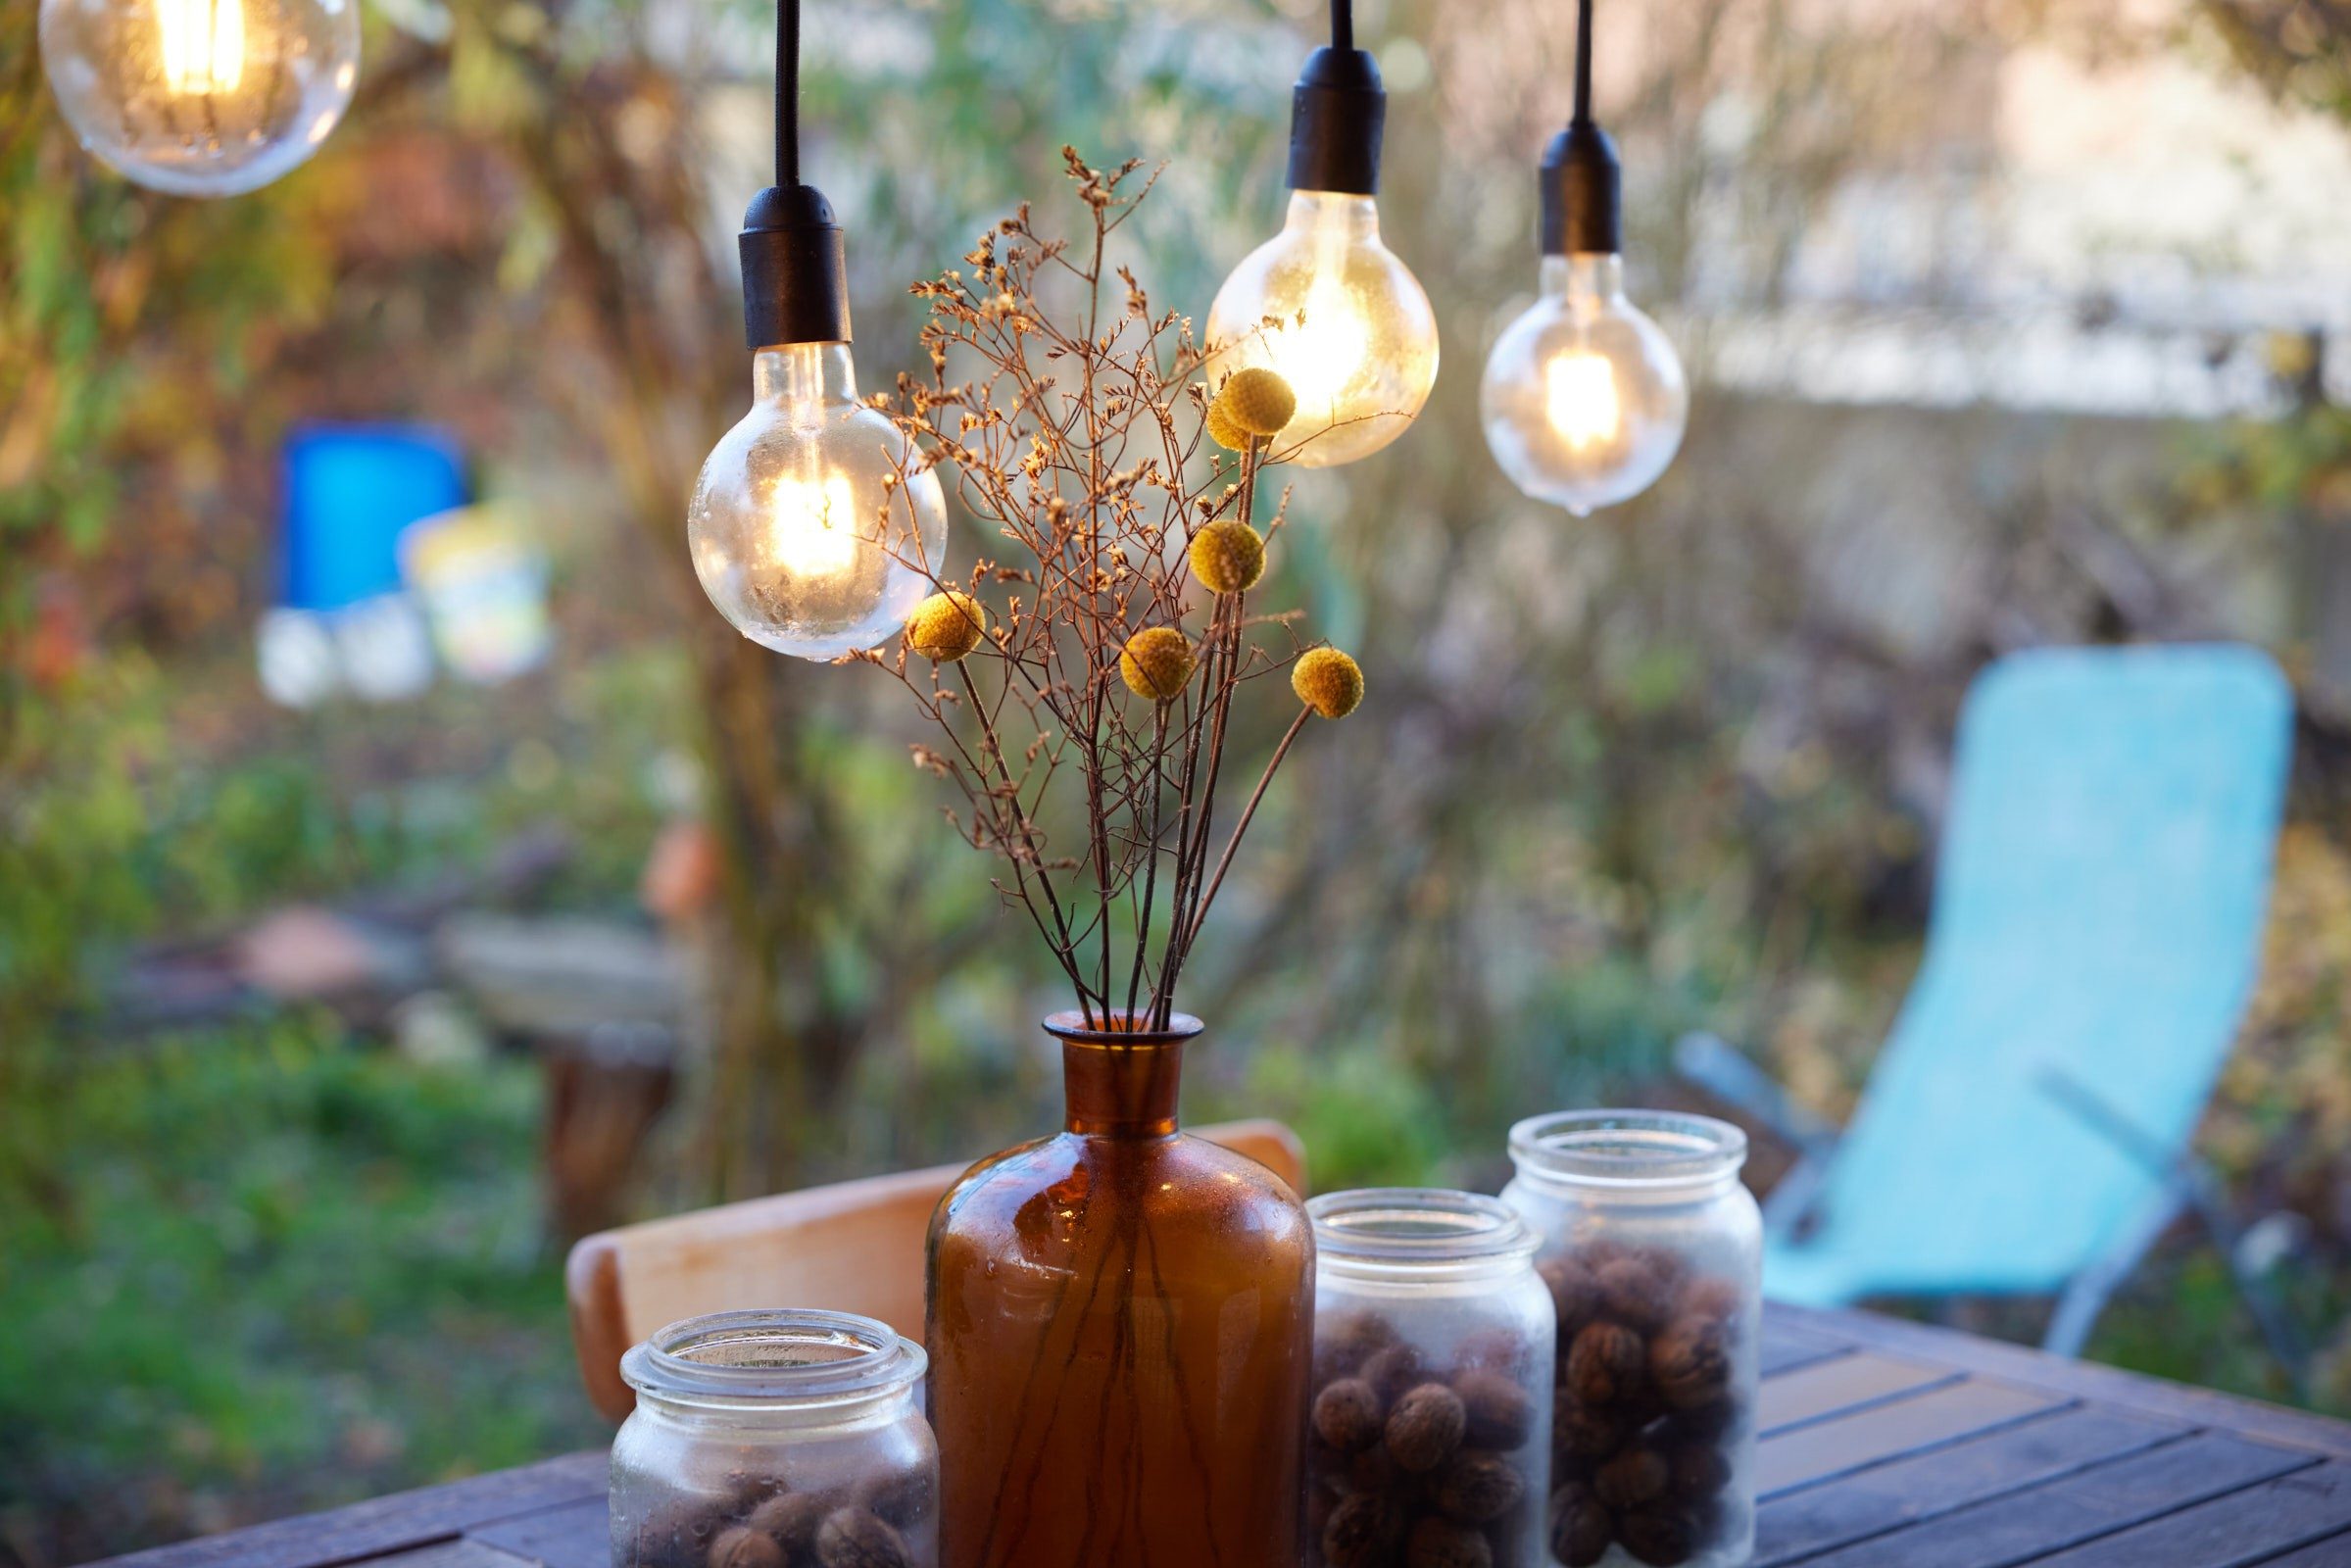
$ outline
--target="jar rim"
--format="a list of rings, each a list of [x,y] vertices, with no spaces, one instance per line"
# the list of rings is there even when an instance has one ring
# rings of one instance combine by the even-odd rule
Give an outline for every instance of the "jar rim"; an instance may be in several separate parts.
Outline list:
[[[1368,1188],[1324,1194],[1306,1202],[1319,1257],[1330,1260],[1403,1265],[1445,1265],[1531,1257],[1540,1242],[1516,1210],[1494,1197],[1452,1190],[1421,1188]]]
[[[820,1404],[886,1395],[918,1382],[928,1366],[924,1348],[878,1320],[850,1313],[810,1308],[737,1309],[690,1317],[668,1324],[626,1352],[620,1362],[621,1377],[642,1396],[761,1405]]]
[[[1523,1174],[1592,1185],[1642,1188],[1660,1188],[1708,1183],[1734,1177],[1744,1163],[1748,1144],[1744,1132],[1727,1121],[1694,1113],[1635,1109],[1595,1109],[1548,1113],[1521,1120],[1511,1128],[1507,1144],[1511,1157]]]

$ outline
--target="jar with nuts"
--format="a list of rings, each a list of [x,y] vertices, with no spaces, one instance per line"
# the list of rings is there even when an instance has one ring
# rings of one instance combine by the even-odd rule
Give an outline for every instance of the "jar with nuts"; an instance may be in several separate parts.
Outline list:
[[[1536,1239],[1516,1213],[1493,1198],[1449,1191],[1386,1189],[1330,1194],[1309,1202],[1317,1252],[1315,1336],[1311,1387],[1305,1561],[1320,1568],[1545,1568],[1544,1514],[1554,1334],[1549,1295],[1533,1269]]]
[[[1746,1140],[1736,1127],[1710,1118],[1662,1112],[1594,1110],[1534,1117],[1513,1127],[1508,1144],[1517,1174],[1501,1196],[1541,1237],[1537,1267],[1551,1298],[1557,1326],[1548,1521],[1549,1550],[1567,1568],[1736,1568],[1753,1556],[1753,1471],[1762,1228],[1757,1205],[1739,1181]]]
[[[718,1313],[671,1324],[626,1353],[620,1367],[638,1401],[613,1441],[610,1498],[613,1568],[937,1568],[938,1453],[933,1435],[915,1400],[927,1365],[923,1349],[874,1319],[828,1311],[788,1309]]]

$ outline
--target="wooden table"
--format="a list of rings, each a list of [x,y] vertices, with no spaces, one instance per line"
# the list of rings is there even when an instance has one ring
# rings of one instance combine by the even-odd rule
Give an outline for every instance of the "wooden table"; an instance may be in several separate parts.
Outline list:
[[[1852,1568],[1982,1568],[2030,1563],[2071,1568],[2351,1568],[2351,1426],[1938,1329],[1851,1312],[1822,1313],[1773,1305],[1765,1317],[1758,1564]],[[363,1561],[385,1568],[607,1568],[605,1455],[591,1452],[116,1559],[142,1568],[317,1568]]]

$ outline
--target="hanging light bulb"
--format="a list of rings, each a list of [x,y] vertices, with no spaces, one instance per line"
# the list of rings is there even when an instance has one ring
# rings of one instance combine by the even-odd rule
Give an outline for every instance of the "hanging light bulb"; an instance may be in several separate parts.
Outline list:
[[[1280,372],[1298,394],[1298,413],[1272,444],[1298,448],[1295,461],[1308,467],[1332,466],[1364,457],[1396,440],[1424,406],[1439,368],[1436,320],[1424,289],[1382,241],[1375,203],[1386,100],[1376,62],[1352,44],[1350,0],[1333,0],[1333,46],[1314,50],[1296,85],[1288,180],[1292,193],[1283,231],[1241,261],[1219,290],[1210,309],[1208,332],[1218,371],[1262,365]]]
[[[740,239],[748,345],[755,351],[753,406],[705,460],[688,510],[688,543],[698,579],[714,606],[743,635],[780,653],[821,662],[874,647],[896,632],[929,591],[944,554],[946,515],[943,489],[891,419],[857,401],[842,233],[824,197],[798,179],[797,89],[798,2],[783,0],[779,16],[776,126],[777,184],[754,198]]]
[[[356,83],[360,31],[357,0],[40,0],[39,40],[44,70],[59,106],[85,149],[139,184],[170,193],[194,196],[233,196],[269,183],[308,159],[341,120]]]
[[[1688,420],[1688,385],[1677,354],[1663,331],[1625,297],[1621,249],[1621,173],[1614,145],[1590,116],[1592,0],[1581,0],[1575,119],[1547,147],[1542,166],[1543,254],[1538,300],[1504,329],[1489,358],[1480,391],[1484,430],[1495,461],[1521,491],[1583,515],[1638,495],[1656,481],[1677,454]]]

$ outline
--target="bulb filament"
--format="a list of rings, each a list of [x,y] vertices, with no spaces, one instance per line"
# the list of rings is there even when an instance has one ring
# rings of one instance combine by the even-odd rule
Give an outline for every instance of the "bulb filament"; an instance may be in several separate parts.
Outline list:
[[[860,541],[849,480],[840,474],[827,474],[812,478],[785,478],[778,480],[768,506],[768,543],[773,561],[783,571],[810,583],[848,577],[857,566]]]
[[[155,0],[163,74],[168,91],[178,97],[214,96],[233,92],[242,80],[246,52],[243,0]]]
[[[1612,368],[1603,356],[1587,352],[1571,352],[1552,359],[1545,368],[1546,416],[1551,426],[1571,448],[1582,450],[1611,442],[1618,437],[1622,423],[1622,406]]]

